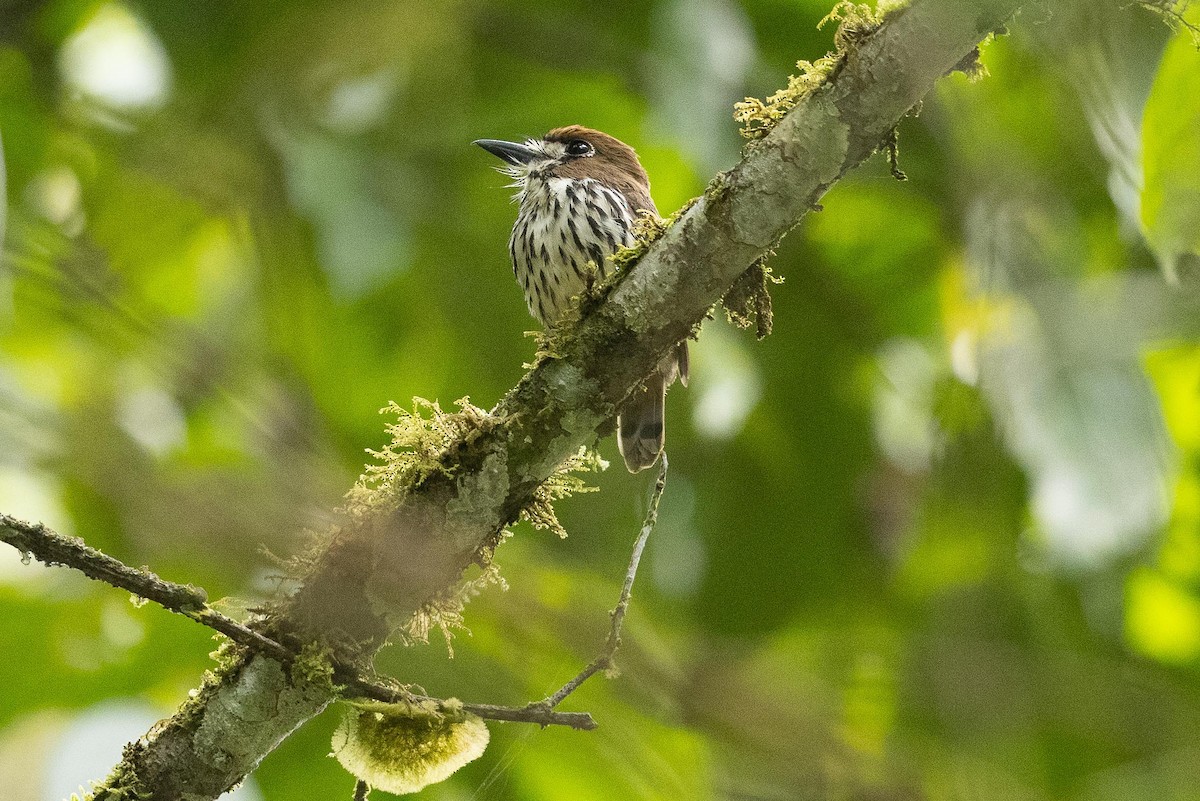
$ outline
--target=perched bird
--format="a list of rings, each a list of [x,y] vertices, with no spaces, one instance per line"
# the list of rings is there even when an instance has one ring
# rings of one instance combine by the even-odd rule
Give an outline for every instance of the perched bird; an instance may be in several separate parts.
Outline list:
[[[541,138],[520,143],[486,139],[473,142],[508,163],[502,171],[514,178],[520,207],[508,246],[516,278],[523,288],[530,313],[549,329],[558,319],[573,296],[585,291],[593,275],[603,279],[611,266],[606,260],[620,247],[634,244],[633,225],[641,209],[657,215],[647,175],[632,147],[603,132],[577,125],[554,129]],[[678,345],[624,404],[618,414],[618,445],[629,470],[635,473],[654,464],[664,445],[664,405],[666,388],[678,377],[686,386],[688,369],[687,343]]]

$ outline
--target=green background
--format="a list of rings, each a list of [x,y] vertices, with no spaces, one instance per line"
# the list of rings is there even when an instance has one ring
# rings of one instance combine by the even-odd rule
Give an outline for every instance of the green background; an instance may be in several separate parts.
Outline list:
[[[1200,57],[1191,38],[1141,8],[1109,3],[1033,5],[982,53],[990,78],[950,75],[900,128],[902,184],[878,156],[838,184],[774,257],[775,334],[761,343],[717,318],[693,345],[692,387],[671,392],[667,414],[672,473],[636,591],[616,681],[593,680],[563,705],[597,717],[595,733],[494,723],[487,753],[423,799],[1081,799],[1193,799],[1200,782],[1200,353],[1195,315],[1200,227]],[[120,559],[205,588],[231,612],[283,590],[273,559],[299,550],[384,441],[382,405],[417,397],[490,406],[521,376],[534,329],[506,258],[512,193],[473,138],[520,138],[573,122],[604,129],[638,149],[663,214],[681,206],[740,153],[732,103],[779,89],[798,57],[813,60],[831,47],[827,0],[657,0],[653,2],[310,1],[0,2],[0,120],[9,209],[0,278],[0,510],[77,534]],[[47,798],[71,731],[120,707],[166,716],[209,667],[210,631],[64,571],[23,565],[7,547],[0,552],[0,782],[16,798]],[[509,586],[474,599],[452,645],[391,646],[378,668],[438,695],[518,705],[554,690],[598,651],[652,478],[626,474],[610,438],[599,492],[559,504],[568,540],[521,526],[496,557]],[[302,728],[262,764],[245,799],[349,798],[353,779],[328,757],[333,711]]]

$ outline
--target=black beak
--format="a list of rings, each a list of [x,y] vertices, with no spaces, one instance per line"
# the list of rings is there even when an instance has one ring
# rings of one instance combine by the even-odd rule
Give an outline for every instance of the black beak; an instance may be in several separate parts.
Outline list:
[[[472,142],[510,164],[515,166],[526,165],[538,155],[538,151],[524,144],[490,139],[480,139]]]

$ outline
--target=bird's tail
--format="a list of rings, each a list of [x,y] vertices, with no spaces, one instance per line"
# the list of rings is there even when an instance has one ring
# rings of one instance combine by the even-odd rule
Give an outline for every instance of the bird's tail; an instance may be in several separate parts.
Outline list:
[[[633,474],[654,465],[664,445],[664,404],[667,380],[661,371],[657,371],[645,380],[645,389],[637,391],[626,401],[619,414],[617,423],[619,448],[628,469]]]

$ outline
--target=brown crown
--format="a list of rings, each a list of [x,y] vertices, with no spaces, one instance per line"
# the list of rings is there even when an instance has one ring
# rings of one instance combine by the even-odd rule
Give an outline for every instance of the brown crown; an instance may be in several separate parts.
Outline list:
[[[595,179],[625,195],[634,209],[645,209],[656,212],[649,191],[649,179],[633,148],[612,136],[597,130],[578,125],[572,125],[551,130],[543,137],[543,141],[567,143],[576,140],[586,140],[594,149],[594,155],[571,159],[552,170],[555,176],[580,180],[588,178]]]

